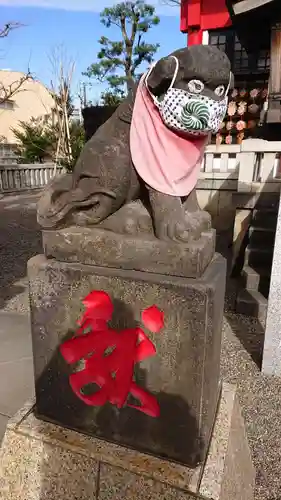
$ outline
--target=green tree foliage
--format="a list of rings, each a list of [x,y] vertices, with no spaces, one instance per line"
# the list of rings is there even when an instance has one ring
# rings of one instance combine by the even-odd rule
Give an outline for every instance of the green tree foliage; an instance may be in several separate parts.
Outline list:
[[[42,163],[52,157],[52,151],[53,147],[52,140],[52,135],[50,132],[49,127],[46,127],[42,121],[32,119],[30,122],[26,122],[20,121],[18,129],[12,129],[13,132],[18,141],[18,153],[21,157],[21,161],[24,163]]]
[[[155,15],[155,8],[141,0],[122,2],[110,8],[105,8],[101,14],[101,21],[107,29],[116,25],[120,30],[121,40],[113,41],[103,35],[99,41],[101,47],[97,57],[98,61],[90,66],[84,74],[89,77],[93,77],[102,82],[106,81],[115,94],[122,96],[122,92],[125,85],[129,91],[131,82],[138,76],[137,72],[143,62],[151,63],[155,54],[159,48],[159,44],[154,44],[146,43],[144,39],[146,34],[153,26],[157,25],[160,21],[159,17]]]
[[[58,124],[54,125],[41,120],[36,120],[34,119],[29,122],[20,122],[20,127],[12,130],[18,141],[18,154],[20,155],[22,163],[42,163],[48,161],[55,161],[57,146],[59,135],[59,129]],[[70,137],[72,152],[72,157],[71,161],[65,158],[59,158],[59,163],[64,166],[69,170],[72,170],[78,158],[85,143],[85,134],[82,125],[77,121],[70,121]]]
[[[66,169],[72,171],[76,163],[85,144],[85,132],[83,127],[80,123],[79,121],[72,121],[70,124],[70,138],[72,153],[72,159],[70,163],[68,161],[65,165]]]
[[[112,107],[117,106],[122,102],[125,96],[124,92],[116,92],[108,90],[101,94],[101,102],[102,106],[108,106]]]

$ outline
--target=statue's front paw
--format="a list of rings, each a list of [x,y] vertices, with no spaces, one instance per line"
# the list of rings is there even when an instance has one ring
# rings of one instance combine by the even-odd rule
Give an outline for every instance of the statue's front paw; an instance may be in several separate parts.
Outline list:
[[[192,219],[192,223],[197,233],[199,228],[200,232],[207,231],[211,229],[212,225],[212,220],[211,215],[207,212],[203,210],[199,210],[195,212],[191,212],[186,211],[185,213],[185,217],[191,221]]]
[[[190,225],[188,220],[184,220],[180,221],[176,219],[171,218],[166,220],[162,220],[155,223],[155,233],[158,238],[162,240],[171,240],[179,242],[184,242],[182,243],[188,242],[189,238],[190,230]]]

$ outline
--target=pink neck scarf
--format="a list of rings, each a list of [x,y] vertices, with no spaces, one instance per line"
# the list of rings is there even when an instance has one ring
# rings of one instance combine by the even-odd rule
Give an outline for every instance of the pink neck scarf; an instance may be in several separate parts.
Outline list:
[[[140,81],[137,91],[133,112],[130,134],[130,146],[133,163],[138,173],[145,183],[159,192],[173,196],[183,197],[188,195],[195,188],[198,178],[203,158],[205,147],[208,139],[207,137],[192,139],[182,137],[165,126],[156,107],[153,102],[145,85],[145,76]]]

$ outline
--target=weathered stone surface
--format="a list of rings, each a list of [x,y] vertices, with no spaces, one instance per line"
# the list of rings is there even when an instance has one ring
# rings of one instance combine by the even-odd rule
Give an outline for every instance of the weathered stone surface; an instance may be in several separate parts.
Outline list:
[[[0,500],[60,500],[64,498],[71,499],[87,500],[94,499],[97,487],[97,479],[98,463],[92,459],[75,453],[70,449],[66,449],[47,443],[42,440],[34,439],[30,436],[7,430],[0,454],[1,459],[0,472]],[[71,480],[68,479],[71,473]]]
[[[135,475],[140,475],[146,478],[153,479],[156,483],[160,482],[169,485],[171,489],[178,488],[195,492],[198,488],[200,475],[202,471],[202,465],[192,469],[181,464],[169,461],[128,448],[65,428],[36,418],[34,412],[34,401],[29,401],[13,418],[9,420],[8,427],[10,434],[15,433],[26,436],[35,441],[34,445],[36,448],[36,441],[43,442],[54,447],[66,449],[99,463],[109,465],[113,468],[127,470]],[[9,439],[8,433],[6,433],[2,455],[6,455],[5,447],[6,443]],[[71,477],[71,469],[68,480],[69,481]]]
[[[252,463],[251,455],[246,435],[245,428],[237,393],[236,387],[229,384],[224,383],[223,386],[222,396],[211,443],[208,455],[199,489],[199,493],[203,498],[215,500],[254,500],[255,470]]]
[[[219,377],[221,330],[226,271],[225,260],[217,254],[201,278],[196,280],[135,271],[128,271],[76,264],[64,263],[38,256],[30,260],[28,268],[30,287],[33,344],[36,384],[37,412],[39,416],[77,430],[193,466],[204,459],[207,449],[214,420],[220,390]],[[135,374],[137,383],[155,395],[160,405],[161,415],[156,420],[129,407],[118,410],[110,405],[99,408],[86,406],[70,389],[68,377],[72,370],[63,360],[58,350],[61,343],[73,333],[82,309],[81,301],[91,290],[103,290],[109,293],[114,301],[115,309],[112,325],[117,328],[133,327],[139,324],[142,310],[155,304],[165,312],[165,327],[162,333],[150,336],[156,346],[157,355],[136,366]]]
[[[128,234],[138,236],[142,235],[145,239],[148,235],[150,240],[154,235],[155,237],[153,223],[150,211],[145,204],[140,199],[126,204],[95,227],[99,228],[106,229],[115,233],[123,234]],[[212,220],[210,214],[199,207],[196,192],[193,191],[183,205],[187,219],[192,220],[192,226],[188,232],[188,243],[194,240],[198,240],[201,236],[202,232],[209,232],[212,228]],[[178,241],[177,244],[187,244],[187,241]],[[167,241],[175,242],[171,239]]]
[[[123,469],[102,464],[100,471],[99,500],[122,500],[126,499],[135,500],[189,500],[195,499],[185,492],[171,487],[162,483],[153,480],[124,470]]]
[[[113,223],[120,232],[113,232],[103,228],[84,228],[72,226],[67,228],[49,231],[43,231],[43,242],[45,255],[66,262],[79,262],[83,264],[159,273],[160,274],[189,277],[195,278],[201,276],[214,256],[215,246],[215,231],[210,228],[210,216],[204,218],[205,212],[197,212],[198,226],[203,231],[199,238],[188,243],[178,243],[171,241],[164,241],[155,237],[152,231],[149,231],[149,224],[151,228],[151,219],[142,214],[141,219],[135,216],[134,206],[132,203],[132,218],[113,218]],[[138,221],[140,226],[132,228],[136,234],[129,234],[131,220],[133,225]],[[122,221],[127,224],[127,235],[121,234],[124,228],[120,225]],[[110,218],[104,224],[105,228],[110,222]]]
[[[278,210],[279,202],[279,194],[280,188],[275,190],[278,192],[266,192],[267,186],[265,183],[261,192],[257,193],[253,190],[253,186],[250,193],[237,192],[233,193],[232,197],[233,205],[238,209],[250,210],[253,209],[267,209]],[[269,183],[270,185],[274,183]]]
[[[223,383],[222,396],[214,429],[206,464],[192,470],[185,466],[161,459],[66,429],[56,425],[38,420],[33,413],[33,404],[28,404],[10,421],[0,453],[0,500],[59,500],[66,498],[70,500],[156,500],[160,499],[167,500],[253,500],[253,490],[255,476],[235,387]]]
[[[270,286],[268,302],[268,307],[266,321],[265,337],[262,368],[263,372],[267,375],[281,376],[281,328],[280,305],[281,270],[281,203],[280,201],[278,213],[276,232],[272,265]]]
[[[245,239],[250,226],[252,218],[252,214],[251,210],[237,210],[236,213],[233,231],[232,254],[232,269],[235,269],[235,267],[241,265],[239,259],[244,258],[245,244]],[[241,268],[240,267],[239,272]]]

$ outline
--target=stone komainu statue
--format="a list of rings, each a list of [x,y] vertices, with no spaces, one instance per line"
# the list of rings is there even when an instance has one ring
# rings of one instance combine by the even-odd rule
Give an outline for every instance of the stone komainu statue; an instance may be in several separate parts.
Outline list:
[[[38,204],[38,222],[45,228],[63,227],[72,225],[85,226],[100,225],[131,200],[141,199],[147,206],[151,215],[155,236],[161,239],[180,241],[187,241],[198,224],[198,214],[205,218],[209,215],[199,210],[195,190],[206,145],[210,134],[218,131],[227,109],[228,92],[234,85],[229,61],[226,55],[215,47],[202,45],[178,50],[154,64],[127,98],[118,108],[114,114],[94,135],[85,145],[72,174],[66,174],[54,179],[47,188]],[[126,221],[124,221],[124,232],[126,232]]]

